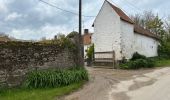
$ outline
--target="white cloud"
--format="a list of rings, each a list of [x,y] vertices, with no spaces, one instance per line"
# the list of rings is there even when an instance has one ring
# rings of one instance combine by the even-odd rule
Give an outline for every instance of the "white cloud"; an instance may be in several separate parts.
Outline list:
[[[27,39],[25,40],[34,39],[39,39],[43,37],[51,38],[58,33],[67,33],[73,30],[78,31],[78,18],[77,14],[76,16],[66,12],[64,12],[53,7],[47,5],[37,0],[0,0],[0,26],[1,30],[0,31],[7,33],[11,36],[15,37],[19,39]],[[142,12],[143,10],[152,9],[153,11],[163,15],[166,14],[170,14],[168,10],[170,4],[170,0],[165,0],[163,3],[162,0],[140,0],[142,1],[134,0],[108,0],[111,2],[113,1],[114,4],[121,8],[129,14],[133,14],[135,13]],[[85,15],[96,16],[100,9],[104,0],[84,0],[83,3],[83,15]],[[45,1],[56,6],[73,12],[77,12],[78,14],[78,0],[43,0]],[[84,28],[89,28],[91,32],[94,29],[90,26],[93,24],[94,18],[87,18],[83,17],[83,22]],[[136,8],[138,8],[142,9],[140,11]],[[131,4],[127,3],[130,2]],[[134,5],[135,7],[132,6]]]
[[[10,14],[5,18],[5,21],[13,21],[19,18],[24,17],[22,14],[19,14],[15,12],[14,12]]]
[[[41,29],[33,30],[29,29],[25,29],[19,30],[21,29],[17,30],[19,29],[14,29],[10,32],[10,36],[14,37],[18,39],[31,40],[38,40],[42,38],[43,37],[45,37],[49,39],[53,38],[53,37],[59,33],[64,33],[62,34],[70,32],[65,26],[58,26],[44,25],[46,26],[39,28]]]
[[[7,12],[8,10],[4,1],[2,0],[0,2],[0,12]]]

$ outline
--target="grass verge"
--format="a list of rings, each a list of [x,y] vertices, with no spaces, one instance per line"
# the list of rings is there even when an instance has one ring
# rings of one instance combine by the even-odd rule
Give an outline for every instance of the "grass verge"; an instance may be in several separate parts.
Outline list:
[[[170,66],[170,59],[158,59],[160,60],[156,60],[155,65],[157,67],[166,67]]]
[[[64,94],[68,94],[78,89],[83,86],[83,84],[86,82],[82,81],[81,82],[75,83],[67,86],[55,88],[38,89],[13,89],[1,90],[0,93],[0,100],[53,100],[58,97],[61,96],[66,95]]]

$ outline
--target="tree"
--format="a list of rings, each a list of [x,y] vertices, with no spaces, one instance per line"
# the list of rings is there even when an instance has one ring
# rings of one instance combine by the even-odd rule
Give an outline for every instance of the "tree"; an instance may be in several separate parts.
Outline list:
[[[154,18],[154,19],[148,22],[146,26],[147,26],[150,31],[154,33],[160,37],[162,38],[160,39],[163,39],[166,33],[164,29],[164,24],[162,20],[160,19],[158,15]]]
[[[170,36],[170,14],[167,19],[164,21],[165,25],[166,32],[168,33],[168,36]]]
[[[131,16],[132,19],[135,23],[136,24],[143,27],[147,29],[150,29],[148,27],[148,23],[154,19],[155,17],[154,13],[151,11],[145,11],[141,14],[139,13]]]
[[[43,37],[39,40],[44,41],[48,40],[45,38],[47,37]]]
[[[162,19],[159,18],[158,14],[156,15],[151,11],[144,11],[143,14],[137,14],[131,18],[134,20],[135,24],[136,24],[145,28],[146,29],[147,29],[159,36],[162,40],[163,39],[166,37],[166,32],[164,28],[164,24],[162,20]]]
[[[72,38],[76,36],[78,36],[79,33],[75,31],[72,32],[67,35],[68,38]]]

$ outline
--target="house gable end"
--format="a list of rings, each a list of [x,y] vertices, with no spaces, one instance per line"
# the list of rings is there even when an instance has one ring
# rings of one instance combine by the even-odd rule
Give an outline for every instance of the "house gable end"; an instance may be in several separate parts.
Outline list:
[[[94,26],[94,22],[95,24],[96,20],[100,14],[102,10],[103,10],[105,5],[108,4],[108,6],[110,6],[112,8],[108,1],[106,0],[105,0],[103,4],[96,17],[92,25],[93,28]],[[119,15],[114,9],[113,12],[114,12],[120,17]],[[120,19],[121,19],[122,18],[120,18]]]

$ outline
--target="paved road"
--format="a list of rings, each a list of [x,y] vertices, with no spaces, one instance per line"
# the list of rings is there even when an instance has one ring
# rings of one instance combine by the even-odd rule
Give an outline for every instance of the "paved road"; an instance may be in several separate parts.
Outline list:
[[[71,94],[61,99],[64,100],[170,100],[170,68],[166,67],[168,68],[157,69],[151,70],[152,69],[146,70],[131,71],[121,70],[108,69],[96,68],[87,68],[89,72],[90,76],[90,80],[83,88],[78,91]]]

